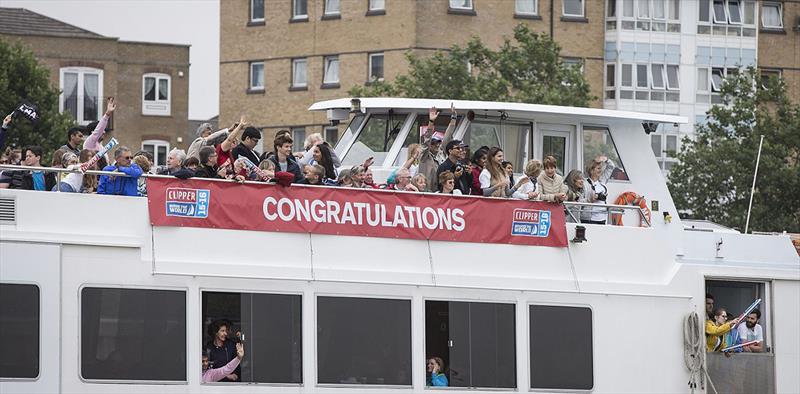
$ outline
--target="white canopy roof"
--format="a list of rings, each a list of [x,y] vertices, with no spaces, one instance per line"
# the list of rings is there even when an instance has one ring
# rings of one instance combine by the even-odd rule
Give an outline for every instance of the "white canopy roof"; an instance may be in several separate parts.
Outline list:
[[[434,106],[441,109],[448,109],[452,103],[458,111],[471,110],[479,114],[503,111],[514,117],[527,118],[539,115],[564,116],[614,120],[629,120],[642,122],[671,123],[683,124],[688,123],[687,117],[658,114],[611,110],[592,108],[534,104],[478,101],[406,98],[375,97],[360,98],[362,109],[375,109],[386,108],[416,110],[425,110]],[[342,98],[314,103],[308,110],[313,111],[319,111],[333,109],[351,108],[351,98]]]

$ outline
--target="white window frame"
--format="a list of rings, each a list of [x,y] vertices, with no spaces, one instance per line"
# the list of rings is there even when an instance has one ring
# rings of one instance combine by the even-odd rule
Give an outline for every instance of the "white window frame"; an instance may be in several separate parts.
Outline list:
[[[146,151],[145,145],[153,145],[153,157],[154,157],[151,169],[153,172],[159,166],[158,161],[158,147],[165,147],[164,163],[166,163],[170,150],[170,142],[163,140],[155,140],[151,139],[142,141],[141,146],[141,150]]]
[[[104,110],[103,81],[104,70],[100,69],[85,67],[64,67],[59,70],[60,75],[59,82],[59,87],[61,92],[59,96],[59,113],[65,110],[64,73],[78,73],[78,78],[77,84],[78,88],[77,111],[76,122],[81,125],[85,125],[98,120],[103,116]],[[82,92],[84,84],[84,74],[94,74],[98,76],[98,119],[83,119],[83,96]]]
[[[325,56],[323,62],[323,84],[338,84],[340,81],[340,77],[339,75],[341,67],[341,63],[338,55],[332,55],[330,56]],[[335,80],[329,78],[328,71],[330,62],[335,60],[338,64],[337,73]]]
[[[666,0],[666,19],[672,21],[680,21],[681,7],[681,0]],[[670,13],[673,8],[672,4],[676,4],[678,8],[677,9],[677,13],[676,18],[672,19]]]
[[[666,86],[666,82],[665,67],[663,64],[650,64],[651,74],[651,85],[652,89],[664,90]],[[657,67],[660,67],[661,81],[661,85],[656,86],[656,80],[655,76]]]
[[[703,93],[707,94],[711,91],[710,72],[710,68],[706,67],[697,67],[697,78],[698,84],[696,88],[698,93]],[[702,80],[705,79],[705,89],[701,89],[698,82]],[[701,74],[705,74],[704,76]]]
[[[724,80],[726,75],[725,68],[716,67],[712,68],[711,67],[710,80],[710,85],[712,93],[716,93],[718,94],[721,90],[722,83],[724,83]],[[717,85],[713,78],[715,69],[716,70],[721,70],[721,78],[719,86],[717,86]]]
[[[649,65],[647,64],[636,63],[634,68],[636,69],[634,73],[635,77],[634,88],[637,89],[649,89],[652,85],[652,81],[650,77]],[[645,82],[646,86],[639,86],[640,69],[638,69],[643,65],[645,72]]]
[[[291,86],[295,88],[304,88],[308,86],[308,58],[297,58],[292,60],[292,69],[291,82]],[[305,82],[300,83],[295,79],[297,67],[301,63],[305,65]]]
[[[605,80],[605,88],[615,88],[617,79],[616,74],[616,63],[606,63],[605,73],[606,71]],[[609,75],[611,78],[611,84],[609,84]]]
[[[778,79],[782,78],[782,69],[766,68],[759,68],[759,74],[762,79],[762,87],[766,88],[766,85],[763,84],[764,77],[766,76],[770,79],[774,77]]]
[[[635,7],[635,15],[637,19],[650,19],[652,16],[650,0],[636,0]],[[643,3],[647,5],[647,15],[644,16],[640,15],[640,4]]]
[[[666,90],[679,90],[680,84],[680,69],[679,65],[673,64],[667,64],[664,68],[664,72],[666,77],[665,80]],[[676,85],[674,86],[670,83],[669,74],[669,68],[676,68],[676,79],[675,81]]]
[[[304,142],[306,137],[306,128],[304,127],[290,127],[291,135],[295,145],[298,146]],[[296,135],[299,133],[302,132],[302,138],[297,138],[300,136]]]
[[[385,10],[385,0],[383,0],[383,6],[381,7],[376,7],[375,4],[375,0],[369,0],[368,3],[368,10],[371,11],[381,11]]]
[[[368,55],[368,82],[380,82],[384,81],[385,77],[385,57],[383,52],[376,53],[372,53]],[[381,72],[383,76],[373,79],[372,72],[373,58],[378,56],[383,57],[383,64]]]
[[[522,15],[539,15],[539,11],[538,6],[539,0],[515,0],[515,14]],[[531,12],[520,11],[520,10],[519,6],[520,2],[533,2],[533,11]]]
[[[292,20],[307,20],[308,18],[308,0],[291,0],[292,2]],[[298,14],[297,11],[297,6],[299,1],[301,1],[305,2],[306,8],[306,13],[302,14]]]
[[[565,67],[573,67],[578,64],[581,74],[585,73],[584,72],[584,61],[582,58],[576,57],[563,57],[562,60],[562,66]]]
[[[735,25],[742,25],[743,21],[742,2],[737,0],[726,0],[725,4],[726,8],[726,15],[728,20],[728,24]],[[733,3],[737,4],[738,16],[738,21],[733,21],[732,14],[730,7]]]
[[[263,14],[261,18],[254,18],[253,14],[254,12],[255,7],[254,6],[254,2],[258,0],[250,0],[250,21],[253,22],[264,22],[265,20],[266,8],[266,4],[268,0],[262,0],[263,4],[263,10],[264,16]]]
[[[336,10],[329,10],[329,5],[331,2],[331,0],[323,0],[324,5],[323,14],[325,16],[336,16],[341,15],[341,0],[339,0],[338,7]]]
[[[651,0],[650,10],[652,19],[662,21],[668,19],[669,13],[669,7],[668,0]],[[656,17],[656,8],[657,10],[656,3],[657,1],[662,1],[662,5],[661,10],[663,13],[663,17]]]
[[[449,0],[448,3],[450,9],[465,10],[474,10],[474,0]],[[469,3],[468,6],[458,5],[459,3],[463,3],[465,2]]]
[[[249,62],[249,71],[248,76],[249,74],[248,86],[249,90],[254,91],[261,91],[265,90],[265,85],[259,86],[253,86],[253,77],[254,73],[253,70],[254,66],[258,65],[262,65],[262,82],[264,85],[266,81],[265,78],[265,64],[262,60],[258,62]]]
[[[711,19],[714,24],[727,24],[729,19],[728,13],[727,2],[724,0],[711,0]],[[722,2],[724,14],[721,18],[723,20],[719,20],[716,12],[715,3],[717,2]]]
[[[581,9],[581,13],[579,14],[567,14],[566,11],[566,4],[567,0],[562,0],[562,15],[566,17],[584,17],[585,15],[585,0],[573,0],[576,1],[580,1]]]
[[[161,73],[147,73],[142,76],[142,115],[168,116],[171,115],[171,95],[172,91],[171,82],[171,78],[169,75]],[[155,100],[145,100],[146,88],[146,84],[145,82],[147,78],[155,78]],[[159,83],[162,79],[167,81],[167,100],[159,100]]]
[[[622,63],[620,69],[621,67],[620,78],[620,86],[624,88],[633,88],[635,84],[635,71],[634,64],[630,63]],[[630,67],[631,83],[630,85],[624,85],[624,71],[626,67]]]
[[[765,2],[761,4],[761,9],[762,9],[760,18],[762,27],[768,29],[784,29],[783,22],[783,10],[782,3],[778,2]],[[778,11],[779,21],[779,25],[777,26],[766,25],[764,22],[764,17],[765,13],[762,10],[766,7],[777,7]]]

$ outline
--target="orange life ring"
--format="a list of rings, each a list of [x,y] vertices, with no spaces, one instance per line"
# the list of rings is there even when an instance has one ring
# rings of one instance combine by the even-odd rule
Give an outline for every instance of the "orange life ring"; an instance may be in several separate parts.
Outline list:
[[[640,214],[640,227],[646,226],[646,223],[651,221],[651,213],[646,203],[644,196],[636,194],[635,192],[627,191],[621,194],[614,202],[615,205],[631,205],[638,206],[645,214],[647,218],[647,222],[645,222]],[[622,214],[616,213],[611,215],[611,220],[613,225],[623,226]]]

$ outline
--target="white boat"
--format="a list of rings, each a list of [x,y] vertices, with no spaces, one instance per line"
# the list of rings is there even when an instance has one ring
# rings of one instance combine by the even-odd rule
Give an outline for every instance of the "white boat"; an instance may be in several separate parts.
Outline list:
[[[566,238],[572,240],[561,247],[345,235],[311,232],[262,231],[154,225],[147,198],[0,189],[0,392],[233,393],[485,392],[510,391],[621,393],[713,393],[710,383],[720,392],[800,393],[800,259],[787,234],[756,235],[680,219],[650,146],[649,133],[660,123],[686,123],[683,117],[596,109],[493,102],[452,101],[460,114],[454,137],[472,145],[501,145],[517,170],[546,153],[559,157],[560,171],[581,168],[599,152],[610,157],[621,171],[608,184],[610,200],[628,190],[645,197],[650,218],[637,206],[616,207],[624,225],[580,224],[567,217]],[[431,106],[439,107],[448,122],[450,100],[363,98],[353,104],[349,98],[315,103],[309,110],[326,111],[331,120],[351,122],[335,151],[347,166],[375,156],[376,178],[383,179],[404,160],[406,147],[415,140]],[[765,352],[706,355],[703,328],[707,292],[731,314],[738,314],[759,297]],[[201,383],[201,354],[211,338],[207,327],[217,319],[229,319],[232,328],[245,334],[245,352],[237,382]],[[449,387],[429,387],[425,360],[442,357]],[[700,316],[698,325],[686,326],[689,316]],[[261,223],[268,219],[257,215],[246,220]],[[384,196],[391,192],[361,191]]]

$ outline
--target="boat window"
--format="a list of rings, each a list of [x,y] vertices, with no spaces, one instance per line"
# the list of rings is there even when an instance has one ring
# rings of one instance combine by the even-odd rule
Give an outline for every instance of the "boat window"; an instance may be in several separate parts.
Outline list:
[[[529,305],[530,331],[530,370],[531,388],[553,390],[591,390],[593,386],[593,350],[592,327],[592,312],[590,308],[557,306]]]
[[[442,358],[444,371],[450,387],[501,388],[516,388],[515,317],[515,306],[511,304],[466,302],[426,301],[425,339],[426,360],[436,357]]]
[[[34,379],[39,376],[40,342],[40,291],[38,286],[27,284],[10,284],[2,283],[0,287],[0,316],[0,350],[0,378],[15,378]]]
[[[626,172],[625,168],[616,148],[612,137],[608,129],[604,127],[584,126],[583,131],[583,160],[584,166],[588,166],[597,156],[605,156],[614,163],[615,167],[610,175],[610,179],[621,180],[630,180]]]
[[[711,310],[712,315],[717,308],[725,308],[729,320],[739,317],[751,304],[760,299],[762,300],[756,307],[760,316],[755,324],[761,326],[762,351],[770,351],[767,347],[769,305],[767,305],[766,284],[761,282],[706,280],[706,293],[712,296],[713,306]],[[755,325],[748,330],[746,322],[742,322],[737,329],[736,336],[730,335],[726,336],[726,345],[735,345],[734,340],[739,344],[754,340],[757,329]]]
[[[397,136],[400,132],[406,118],[406,114],[400,115],[370,115],[365,125],[345,157],[342,164],[345,168],[354,165],[361,164],[368,158],[373,157],[376,163],[380,164],[384,161]]]
[[[245,357],[240,365],[238,381],[245,382],[272,383],[302,383],[302,297],[297,295],[215,292],[202,292],[202,320],[203,348],[211,357],[212,368],[220,368],[230,360],[214,360],[215,355],[212,351],[214,328],[219,327],[220,322],[226,323],[228,338],[231,342],[245,341]]]
[[[468,151],[473,152],[483,146],[490,147],[499,147],[503,148],[505,160],[511,162],[516,172],[521,172],[529,155],[530,144],[529,146],[531,127],[531,123],[518,123],[498,120],[476,120],[471,123],[465,133],[463,139],[470,147]]]
[[[318,384],[328,384],[411,385],[411,300],[338,297],[317,297],[317,332]]]
[[[414,143],[420,143],[421,141],[420,137],[422,128],[427,129],[429,118],[427,114],[417,116],[404,142],[400,152],[395,160],[393,165],[400,166],[407,160],[408,150],[408,146]],[[450,116],[442,112],[435,121],[434,125],[437,132],[445,133],[450,121]]]
[[[186,291],[110,288],[84,288],[81,293],[81,376],[86,379],[166,381],[186,381]],[[200,367],[200,360],[196,360],[198,371]]]

